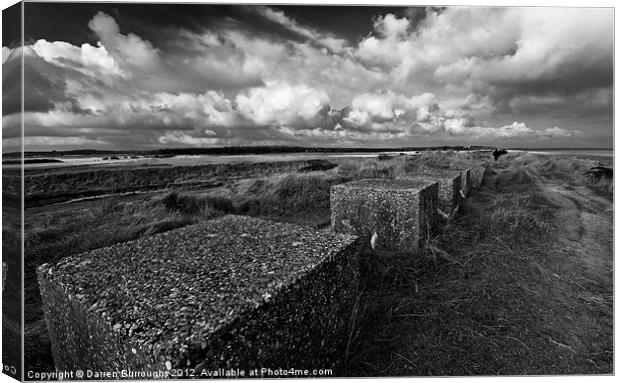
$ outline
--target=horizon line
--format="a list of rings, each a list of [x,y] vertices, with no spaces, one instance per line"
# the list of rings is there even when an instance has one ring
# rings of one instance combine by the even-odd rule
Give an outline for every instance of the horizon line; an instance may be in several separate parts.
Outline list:
[[[289,149],[310,150],[326,150],[334,151],[338,150],[347,151],[353,150],[358,151],[398,151],[411,150],[448,148],[480,149],[499,148],[503,148],[507,150],[610,150],[614,151],[614,147],[513,147],[504,147],[492,145],[451,145],[417,146],[385,147],[341,147],[317,146],[278,145],[241,145],[237,146],[190,147],[172,147],[145,149],[96,149],[92,148],[53,150],[31,150],[17,151],[2,153],[2,155],[13,155],[23,153],[55,153],[82,152],[146,152],[173,151],[203,151],[234,149]]]

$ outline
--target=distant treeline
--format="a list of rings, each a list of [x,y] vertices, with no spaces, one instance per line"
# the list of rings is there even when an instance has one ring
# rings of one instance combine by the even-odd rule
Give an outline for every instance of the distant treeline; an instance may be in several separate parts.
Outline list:
[[[144,151],[122,150],[117,151],[111,150],[96,150],[92,149],[61,151],[31,151],[25,152],[25,157],[50,157],[76,155],[80,156],[107,155],[136,155],[159,156],[190,155],[204,155],[209,154],[232,155],[255,154],[298,153],[321,153],[364,152],[388,152],[411,151],[436,150],[473,150],[488,149],[488,147],[480,146],[446,146],[424,147],[379,148],[341,148],[319,147],[277,146],[236,146],[232,147],[192,148],[170,148]],[[2,157],[11,158],[20,158],[20,152],[5,153]]]

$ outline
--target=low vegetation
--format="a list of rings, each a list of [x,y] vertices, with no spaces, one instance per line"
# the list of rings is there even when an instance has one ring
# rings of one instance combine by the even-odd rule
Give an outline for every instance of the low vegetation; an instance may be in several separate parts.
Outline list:
[[[31,169],[25,176],[25,203],[28,208],[80,198],[99,196],[110,194],[140,192],[173,189],[204,189],[216,187],[231,181],[259,175],[267,176],[285,171],[291,171],[299,166],[298,162],[274,162],[270,163],[258,163],[222,164],[187,166],[97,166],[89,167],[61,168],[54,170],[46,170]]]
[[[361,301],[353,345],[348,356],[348,376],[423,375],[524,375],[613,373],[613,257],[610,183],[581,178],[582,170],[592,165],[587,161],[564,158],[511,155],[502,158],[488,170],[483,186],[468,202],[467,211],[435,236],[418,257],[369,251],[365,258],[371,263],[363,269],[365,291]],[[605,195],[599,199],[593,190],[606,187]],[[566,182],[575,189],[557,192]]]
[[[587,280],[598,281],[595,286],[557,272],[564,266],[577,276],[579,262],[568,264],[556,250],[559,218],[570,201],[550,199],[549,188],[558,185],[586,195],[590,192],[610,204],[613,185],[608,179],[597,180],[583,173],[597,162],[511,153],[501,157],[487,172],[483,188],[477,191],[467,205],[466,211],[429,242],[423,255],[415,258],[397,254],[369,253],[364,269],[365,291],[360,302],[357,322],[348,357],[347,373],[351,375],[524,374],[609,372],[611,367],[611,306],[612,282],[592,271]],[[53,205],[28,209],[26,216],[26,368],[34,370],[53,370],[49,344],[41,311],[35,269],[39,264],[55,262],[66,256],[200,222],[227,214],[242,214],[324,228],[330,224],[329,190],[332,185],[363,178],[400,178],[413,174],[424,166],[456,170],[490,158],[490,153],[459,153],[449,152],[424,152],[418,156],[400,156],[330,160],[319,165],[320,169],[302,169],[310,164],[261,165],[252,170],[252,165],[214,167],[199,177],[210,186],[181,188],[180,182],[195,182],[197,169],[183,175],[179,169],[168,169],[172,175],[164,176],[161,169],[154,173],[160,181],[174,179],[175,186],[163,192],[138,196],[114,196],[66,205]],[[86,189],[88,185],[98,187],[102,179],[89,180],[85,175],[72,177]],[[562,315],[579,317],[581,322],[570,327]],[[150,179],[136,180],[129,184],[155,183]],[[567,336],[580,337],[580,346]],[[552,301],[563,294],[567,297],[558,302]],[[576,204],[586,204],[572,196]],[[52,178],[60,183],[60,174]]]

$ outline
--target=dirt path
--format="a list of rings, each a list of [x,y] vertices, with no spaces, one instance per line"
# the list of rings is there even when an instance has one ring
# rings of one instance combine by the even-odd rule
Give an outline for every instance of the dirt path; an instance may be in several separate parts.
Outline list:
[[[613,349],[613,201],[600,195],[587,185],[572,185],[529,169],[524,172],[533,182],[531,195],[540,194],[552,207],[553,215],[550,221],[554,229],[549,234],[538,239],[538,247],[546,250],[535,257],[529,257],[527,268],[532,270],[529,276],[523,275],[524,285],[530,287],[530,291],[524,290],[526,301],[528,293],[536,298],[536,323],[532,326],[538,336],[547,341],[551,347],[548,351],[548,373],[600,373],[612,371]],[[507,167],[494,165],[497,170]]]
[[[596,371],[601,368],[601,360],[613,359],[613,336],[611,331],[613,327],[613,203],[607,199],[597,196],[588,187],[573,187],[542,180],[540,184],[545,197],[560,208],[557,213],[556,220],[558,232],[548,240],[556,245],[545,263],[541,263],[541,270],[550,282],[547,297],[553,310],[546,318],[564,332],[564,341],[560,342],[550,337],[549,341],[558,347],[570,351],[572,357],[583,357]]]
[[[573,187],[543,181],[541,185],[544,192],[545,197],[562,208],[557,217],[560,230],[557,236],[560,246],[559,251],[563,251],[576,257],[576,260],[581,262],[588,272],[597,276],[604,275],[613,276],[613,257],[609,257],[613,252],[613,203],[605,198],[596,195],[586,187]]]

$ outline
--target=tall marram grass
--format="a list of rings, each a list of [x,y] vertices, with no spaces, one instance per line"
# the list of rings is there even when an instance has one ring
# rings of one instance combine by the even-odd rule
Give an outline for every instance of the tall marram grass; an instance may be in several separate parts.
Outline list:
[[[313,172],[304,174],[288,173],[265,179],[256,180],[247,185],[237,199],[241,201],[241,209],[247,209],[247,213],[254,214],[281,215],[306,213],[314,211],[329,211],[329,203],[330,187],[336,184],[347,182],[349,178],[340,176],[331,172]]]
[[[468,153],[444,152],[440,153],[426,152],[416,156],[404,156],[337,159],[338,166],[332,169],[302,172],[291,170],[267,176],[242,180],[225,190],[225,197],[219,196],[212,192],[205,194],[186,194],[170,193],[161,200],[167,209],[185,214],[200,214],[212,217],[230,213],[274,218],[306,224],[317,224],[325,222],[330,217],[330,188],[334,185],[356,180],[372,178],[397,179],[417,174],[419,170],[427,166],[439,168],[464,168],[473,162]]]
[[[284,217],[329,216],[330,202],[330,186],[349,181],[350,178],[341,176],[334,172],[321,172],[295,173],[291,172],[264,178],[250,179],[239,183],[238,187],[227,196],[223,196],[212,194],[193,194],[173,192],[168,193],[158,200],[168,211],[180,213],[184,215],[199,216],[208,219],[227,214],[235,214],[272,217]]]
[[[213,196],[204,196],[196,197],[191,195],[181,194],[177,192],[170,192],[161,199],[161,202],[167,210],[179,212],[186,215],[202,215],[208,218],[212,218],[234,212],[234,208],[231,200],[223,197]]]

